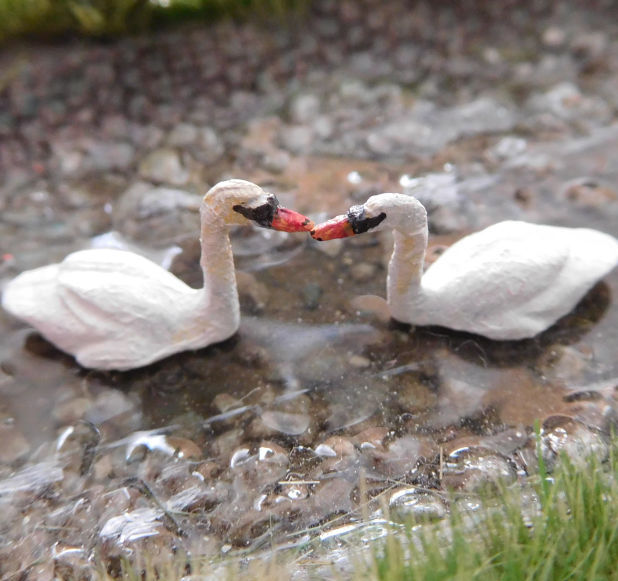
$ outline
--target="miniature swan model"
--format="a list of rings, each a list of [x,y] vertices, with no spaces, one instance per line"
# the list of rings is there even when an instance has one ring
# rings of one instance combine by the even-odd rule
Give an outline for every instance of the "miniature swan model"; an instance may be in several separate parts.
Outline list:
[[[203,289],[193,289],[163,268],[135,253],[112,249],[90,249],[72,253],[61,262],[24,272],[9,283],[4,290],[1,303],[6,310],[38,329],[41,334],[65,352],[72,354],[83,367],[124,370],[140,367],[180,351],[200,348],[230,337],[239,328],[240,312],[231,244],[226,225],[247,224],[251,221],[263,227],[290,232],[309,231],[314,224],[305,216],[279,206],[277,198],[251,182],[235,179],[218,183],[206,193],[201,204],[201,266],[204,278]]]
[[[370,197],[364,205],[351,207],[347,215],[338,216],[317,226],[311,234],[316,240],[326,240],[389,228],[394,230],[394,250],[389,264],[387,283],[387,300],[393,319],[417,325],[437,325],[478,334],[497,340],[514,340],[536,336],[570,311],[593,285],[615,267],[618,261],[618,242],[610,235],[590,229],[557,227],[516,221],[501,222],[464,238],[448,248],[423,275],[423,265],[428,237],[427,217],[424,206],[413,197],[401,194],[385,193]]]

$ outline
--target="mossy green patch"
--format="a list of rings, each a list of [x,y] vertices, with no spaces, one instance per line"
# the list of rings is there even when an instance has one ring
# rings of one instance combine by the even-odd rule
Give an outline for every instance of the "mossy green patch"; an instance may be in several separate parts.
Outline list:
[[[16,37],[29,37],[46,38],[69,34],[75,34],[98,37],[108,37],[143,31],[152,27],[187,19],[214,20],[225,16],[240,17],[251,15],[281,15],[306,3],[301,0],[0,0],[0,41]]]

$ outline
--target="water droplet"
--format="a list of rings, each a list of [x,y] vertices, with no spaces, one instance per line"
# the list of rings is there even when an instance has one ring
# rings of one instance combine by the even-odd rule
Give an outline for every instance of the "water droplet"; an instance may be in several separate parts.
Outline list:
[[[251,457],[249,448],[240,448],[233,454],[230,460],[230,467],[233,468],[242,464],[248,460]]]
[[[318,456],[327,457],[336,457],[337,455],[334,449],[331,447],[325,444],[320,444],[315,448],[315,452]]]
[[[275,453],[273,449],[268,447],[262,446],[259,448],[258,455],[258,460],[263,461],[273,456]]]
[[[253,508],[258,511],[261,511],[262,506],[267,497],[267,495],[266,494],[262,494],[254,501]]]

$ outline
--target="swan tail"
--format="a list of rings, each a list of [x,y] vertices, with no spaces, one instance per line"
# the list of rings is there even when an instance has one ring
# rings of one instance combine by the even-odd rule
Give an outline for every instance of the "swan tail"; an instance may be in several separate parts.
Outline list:
[[[58,275],[58,264],[53,264],[24,272],[8,283],[2,292],[2,305],[5,310],[16,317],[36,326],[38,319],[38,314],[42,311],[47,311],[52,308],[56,299],[54,291],[54,283]]]

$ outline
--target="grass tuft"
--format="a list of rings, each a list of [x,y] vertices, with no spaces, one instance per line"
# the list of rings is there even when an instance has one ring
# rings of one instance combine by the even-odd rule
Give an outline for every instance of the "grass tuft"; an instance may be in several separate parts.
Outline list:
[[[562,457],[554,476],[549,479],[543,459],[539,454],[539,473],[531,489],[512,488],[500,490],[500,502],[496,503],[496,497],[482,499],[482,508],[472,514],[458,510],[455,502],[449,523],[428,532],[424,530],[411,531],[406,542],[393,538],[388,541],[377,556],[376,579],[383,581],[408,581],[477,580],[482,581],[605,580],[618,579],[618,465],[614,447],[609,461],[605,466],[592,457],[584,471],[576,466],[566,457]]]

